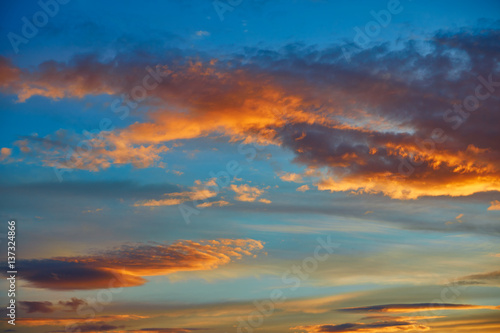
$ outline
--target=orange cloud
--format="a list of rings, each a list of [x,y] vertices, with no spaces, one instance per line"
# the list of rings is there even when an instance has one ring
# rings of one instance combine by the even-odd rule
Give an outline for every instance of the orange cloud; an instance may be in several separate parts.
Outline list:
[[[196,207],[201,208],[205,208],[214,206],[221,207],[225,206],[230,205],[230,203],[224,200],[218,200],[220,201],[206,202],[196,205]]]
[[[280,173],[279,176],[281,180],[288,182],[294,182],[299,183],[303,182],[302,176],[300,174],[292,173]]]
[[[468,177],[464,176],[453,181],[453,191],[448,187],[443,187],[443,179],[428,179],[428,182],[422,182],[422,178],[409,179],[401,175],[386,173],[377,175],[365,175],[348,176],[341,179],[336,179],[333,177],[326,177],[315,183],[319,190],[324,190],[334,192],[343,191],[347,191],[359,194],[365,193],[370,194],[381,193],[395,199],[416,199],[423,196],[467,196],[475,193],[489,191],[500,191],[500,177],[495,176],[483,177]]]
[[[108,131],[103,131],[96,135],[91,135],[90,138],[85,136],[81,137],[75,134],[71,134],[64,130],[60,130],[41,138],[35,135],[15,142],[21,151],[27,153],[40,155],[45,166],[54,167],[60,169],[77,169],[88,170],[96,172],[102,169],[106,169],[113,165],[120,165],[131,164],[136,167],[143,168],[151,166],[156,164],[159,168],[163,165],[159,162],[162,154],[167,152],[171,149],[162,145],[148,145],[134,144],[125,139],[117,137]]]
[[[8,148],[7,148],[4,147],[0,149],[0,161],[4,160],[5,159],[11,155],[12,150]]]
[[[3,91],[16,94],[21,102],[38,95],[54,99],[82,97],[88,95],[110,94],[116,96],[126,93],[132,96],[131,104],[143,103],[151,108],[140,120],[126,127],[106,133],[89,158],[74,156],[74,167],[96,171],[113,165],[132,164],[138,167],[149,167],[158,163],[172,141],[209,137],[225,137],[230,142],[239,141],[278,145],[295,153],[294,162],[318,169],[325,168],[327,173],[314,181],[320,190],[383,194],[398,199],[414,199],[424,196],[465,196],[484,191],[500,191],[500,148],[494,127],[500,120],[495,108],[499,94],[497,72],[493,64],[482,61],[475,55],[478,49],[490,47],[498,38],[497,30],[485,30],[473,43],[462,34],[437,35],[427,41],[429,48],[436,50],[424,65],[419,61],[421,54],[411,46],[394,51],[379,48],[367,49],[363,56],[361,69],[356,63],[346,64],[329,50],[302,49],[266,52],[267,57],[247,53],[242,59],[218,60],[200,57],[177,61],[167,58],[159,59],[160,65],[146,70],[139,59],[117,58],[107,62],[100,61],[97,55],[76,58],[69,63],[45,62],[33,71],[16,68],[6,58],[0,58],[1,87]],[[450,49],[470,56],[470,72],[489,73],[488,79],[462,75],[460,80],[448,79],[433,69],[438,67],[448,73],[462,70],[451,57]],[[488,97],[480,101],[480,113],[456,112],[457,97],[488,90]],[[35,139],[24,145],[19,143],[21,150],[40,153],[43,165],[57,166],[65,154],[59,153],[60,149],[33,149]],[[134,98],[133,89],[154,71],[162,83],[147,92],[147,98]],[[427,72],[426,85],[418,77],[408,74],[409,67],[411,72]],[[285,175],[284,180],[299,181],[297,176]],[[470,105],[460,103],[459,108],[470,109]],[[454,91],[454,97],[443,91]],[[167,201],[153,204],[171,204]]]
[[[207,328],[141,328],[143,329],[134,330],[130,330],[126,332],[133,333],[187,333],[196,331],[200,331],[211,330]]]
[[[249,202],[253,202],[263,194],[265,193],[265,191],[256,187],[249,186],[248,184],[239,185],[231,184],[229,188],[235,192],[238,195],[234,198],[239,201]],[[270,201],[265,199],[261,199],[265,203],[270,203]]]
[[[251,256],[263,248],[263,243],[252,239],[221,239],[196,242],[187,240],[176,242],[172,244],[162,244],[148,245],[144,244],[126,245],[114,250],[105,251],[98,255],[75,257],[59,257],[43,260],[31,260],[19,262],[24,272],[22,278],[28,281],[32,287],[62,290],[111,288],[139,286],[147,282],[142,276],[166,275],[177,272],[203,270],[211,270],[245,256]]]
[[[500,202],[499,200],[495,200],[490,202],[491,206],[487,208],[489,209],[487,210],[500,210]]]
[[[310,190],[310,189],[308,185],[303,185],[299,187],[295,190],[297,191],[304,192]]]

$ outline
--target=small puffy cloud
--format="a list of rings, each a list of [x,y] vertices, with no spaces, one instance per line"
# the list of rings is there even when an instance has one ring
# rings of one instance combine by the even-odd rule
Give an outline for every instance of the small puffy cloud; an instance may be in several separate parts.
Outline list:
[[[210,36],[210,32],[201,30],[196,32],[196,36],[201,37],[206,37]]]
[[[381,44],[352,55],[352,62],[346,63],[338,54],[338,47],[313,50],[309,47],[278,50],[261,49],[235,58],[182,55],[185,61],[177,61],[178,52],[163,52],[155,69],[163,78],[162,84],[148,95],[158,103],[141,120],[103,135],[103,144],[95,144],[89,159],[72,156],[74,163],[68,167],[97,171],[113,165],[133,164],[139,167],[151,166],[159,161],[169,142],[209,137],[214,134],[225,136],[232,142],[241,141],[277,145],[294,154],[293,162],[308,168],[326,168],[326,174],[316,184],[319,190],[375,194],[380,193],[396,199],[414,199],[425,196],[468,196],[479,192],[500,190],[500,143],[494,134],[500,119],[500,113],[496,112],[500,90],[492,89],[480,104],[482,117],[461,118],[454,110],[458,97],[468,96],[474,87],[487,91],[484,81],[496,87],[498,80],[497,61],[485,61],[484,54],[495,54],[500,31],[496,28],[473,27],[469,30],[439,31],[422,43],[422,47],[433,50],[422,63],[422,52],[410,42],[395,50]],[[97,53],[65,62],[49,61],[31,69],[18,68],[4,57],[0,57],[0,88],[3,93],[16,94],[20,103],[34,96],[44,96],[55,100],[107,94],[117,96],[129,91],[144,74],[143,56],[138,59],[125,52],[105,62]],[[45,149],[46,139],[43,144],[31,140],[29,145],[20,147],[21,151],[31,150],[37,162],[49,166],[57,166],[68,159],[65,151],[55,144]],[[466,75],[462,63],[456,61],[456,54],[463,54],[468,73],[484,73],[480,80],[474,75]],[[194,38],[206,36],[208,31],[193,31]],[[434,139],[430,149],[426,139]],[[81,139],[71,142],[75,148]]]
[[[248,184],[238,185],[233,184],[229,187],[238,195],[235,198],[235,200],[246,202],[255,202],[257,198],[259,198],[263,193],[264,195],[265,191],[256,187],[249,186]]]
[[[98,208],[94,210],[91,209],[82,211],[82,213],[96,213],[103,210],[102,208]]]
[[[413,331],[426,331],[430,329],[428,326],[422,325],[414,321],[407,321],[395,319],[384,321],[378,321],[371,323],[355,323],[331,324],[315,325],[294,327],[292,329],[304,331],[308,333],[322,333],[333,332],[352,333],[356,332],[371,333],[390,332]]]
[[[303,182],[302,175],[295,173],[280,173],[279,176],[281,180],[288,182],[302,183]]]
[[[137,144],[133,143],[126,137],[118,137],[110,131],[102,131],[97,134],[88,137],[70,132],[65,130],[59,130],[54,133],[41,137],[35,135],[26,137],[22,140],[19,140],[14,143],[26,156],[41,156],[41,161],[44,166],[53,167],[61,169],[75,169],[88,170],[96,172],[102,170],[107,169],[113,165],[121,165],[130,164],[137,168],[145,168],[154,166],[159,167],[163,167],[160,161],[161,155],[171,150],[164,145],[146,144]]]
[[[12,151],[10,150],[12,149],[4,147],[0,149],[0,162],[5,160],[10,156]]]
[[[310,190],[310,187],[307,185],[303,185],[299,187],[295,190],[297,191],[304,192]]]
[[[455,217],[455,221],[459,223],[463,223],[462,217],[465,215],[462,213],[460,214]],[[447,224],[445,225],[450,225],[454,223],[454,222],[449,221],[445,223]]]
[[[58,304],[64,308],[67,308],[66,312],[67,311],[75,311],[79,308],[78,307],[87,303],[85,300],[74,297],[70,299],[72,300],[66,301],[59,301]]]
[[[499,200],[495,200],[490,202],[491,206],[487,208],[489,209],[487,210],[500,210],[500,202]]]

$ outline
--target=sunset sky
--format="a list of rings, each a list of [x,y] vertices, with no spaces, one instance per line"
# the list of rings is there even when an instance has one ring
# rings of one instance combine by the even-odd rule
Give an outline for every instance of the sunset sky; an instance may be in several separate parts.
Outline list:
[[[500,2],[495,0],[455,1],[394,0],[350,1],[304,0],[93,1],[73,0],[27,0],[1,2],[0,42],[0,236],[3,268],[7,259],[7,220],[17,220],[17,325],[8,325],[5,310],[9,286],[2,267],[1,295],[3,332],[212,333],[426,332],[500,332]]]

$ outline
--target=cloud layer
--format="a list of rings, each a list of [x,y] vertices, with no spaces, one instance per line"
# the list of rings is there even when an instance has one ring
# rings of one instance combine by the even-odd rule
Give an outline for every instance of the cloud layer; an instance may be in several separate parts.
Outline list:
[[[46,62],[33,71],[17,68],[3,57],[0,63],[2,78],[0,85],[4,92],[16,94],[21,102],[38,95],[54,99],[75,98],[91,95],[130,93],[131,103],[143,102],[152,107],[144,119],[125,128],[102,133],[102,140],[93,139],[92,158],[74,157],[76,167],[92,170],[107,168],[111,165],[132,163],[139,167],[148,167],[161,159],[160,155],[170,149],[168,142],[223,134],[231,140],[241,140],[279,145],[294,152],[296,163],[312,168],[327,168],[315,181],[319,190],[383,193],[394,198],[405,199],[428,195],[469,195],[477,192],[500,189],[500,147],[495,124],[499,123],[498,100],[500,93],[500,76],[497,63],[499,30],[491,29],[465,29],[448,33],[438,32],[426,42],[409,41],[396,50],[384,44],[354,54],[350,63],[346,63],[337,48],[318,50],[293,44],[278,52],[250,48],[242,57],[229,60],[194,57],[183,60],[174,57],[158,58],[159,66],[151,66],[129,57],[106,62],[95,56],[77,57],[69,63]],[[56,165],[64,160],[50,144],[69,134],[60,133],[39,140],[30,140],[19,143],[21,150],[40,153],[46,165]],[[299,181],[304,175],[284,176],[284,180]],[[148,90],[143,87],[148,84],[155,87]]]
[[[142,276],[166,275],[177,272],[203,270],[211,270],[245,256],[252,256],[263,248],[263,242],[249,239],[220,239],[196,242],[192,241],[179,241],[170,245],[158,244],[148,244],[124,245],[118,249],[106,251],[95,255],[76,257],[59,257],[42,260],[26,260],[19,262],[19,266],[23,268],[23,279],[29,282],[32,287],[60,290],[89,289],[114,288],[139,286],[147,282]],[[34,311],[41,309],[40,304],[25,304]]]

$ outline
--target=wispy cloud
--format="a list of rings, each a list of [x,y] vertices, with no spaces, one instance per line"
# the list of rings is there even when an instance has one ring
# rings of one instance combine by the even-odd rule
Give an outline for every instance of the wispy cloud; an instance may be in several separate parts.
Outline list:
[[[210,32],[201,30],[196,32],[196,36],[201,37],[206,37],[210,36]]]
[[[113,288],[140,286],[147,282],[142,276],[165,275],[185,271],[211,270],[245,256],[253,255],[264,247],[262,242],[250,239],[221,239],[196,242],[192,241],[179,241],[172,244],[160,244],[150,245],[144,244],[126,245],[114,250],[104,251],[97,255],[76,257],[59,257],[41,260],[24,260],[19,262],[19,266],[23,268],[23,279],[29,282],[32,287],[61,290]]]
[[[294,327],[290,329],[304,331],[308,333],[314,333],[341,332],[345,333],[362,332],[370,333],[385,332],[417,331],[427,331],[431,329],[427,326],[421,325],[413,321],[406,321],[394,319],[393,320],[381,321],[370,323],[354,323],[332,324],[314,325]]]
[[[362,307],[356,307],[339,309],[339,311],[350,312],[379,312],[402,313],[409,313],[423,311],[450,310],[460,310],[481,309],[500,310],[500,306],[490,306],[476,305],[464,304],[428,303],[419,303],[417,304],[394,304],[378,305]]]
[[[136,207],[142,206],[147,207],[172,206],[180,204],[189,201],[201,201],[215,197],[218,195],[218,191],[217,191],[209,186],[216,186],[215,179],[211,179],[203,184],[200,180],[195,181],[195,186],[191,187],[189,191],[169,193],[164,194],[164,198],[160,199],[155,199],[139,201],[133,204]],[[209,207],[217,204],[214,202],[207,202],[203,203],[200,203],[200,205],[207,205],[205,207]],[[219,206],[224,205],[225,201],[218,201]]]

